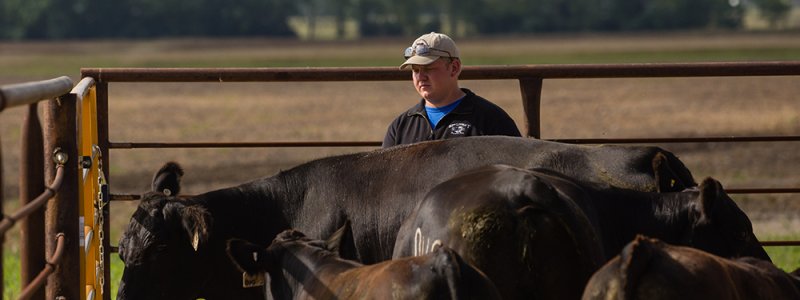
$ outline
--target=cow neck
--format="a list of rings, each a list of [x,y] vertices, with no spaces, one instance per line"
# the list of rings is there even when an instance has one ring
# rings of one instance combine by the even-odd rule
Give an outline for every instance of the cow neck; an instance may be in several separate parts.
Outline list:
[[[628,231],[632,228],[640,228],[640,232],[629,232],[630,238],[639,233],[659,238],[667,242],[675,242],[680,240],[687,229],[693,223],[691,213],[694,202],[691,196],[686,193],[661,193],[614,189],[605,199],[612,201],[611,205],[601,205],[597,207],[610,210],[601,213],[604,222],[619,222],[617,226],[603,226],[608,229],[616,227],[623,232]]]
[[[223,233],[223,237],[227,237],[235,230],[237,237],[260,243],[268,243],[280,231],[289,227],[280,213],[280,207],[272,193],[264,192],[269,189],[267,182],[255,181],[234,187],[210,192],[203,195],[199,200],[205,204],[214,218],[212,226],[215,232]],[[272,229],[272,232],[267,232],[266,228]]]
[[[651,233],[647,233],[654,237],[658,237],[667,242],[679,242],[688,229],[694,222],[692,215],[695,197],[691,197],[690,194],[694,195],[694,193],[643,193],[648,201],[645,201],[650,204],[650,213],[652,213],[652,226],[647,226],[655,231]]]
[[[330,288],[337,286],[331,283],[338,278],[341,278],[345,271],[362,265],[358,263],[341,259],[334,253],[326,250],[316,249],[310,246],[293,246],[285,249],[282,265],[282,269],[294,279],[287,283],[292,287],[294,296],[299,296],[305,293],[310,295],[317,299],[336,299],[335,291]]]
[[[287,171],[283,171],[276,175],[264,181],[262,193],[268,195],[273,199],[269,200],[280,210],[281,216],[289,220],[296,220],[303,206],[307,189],[306,176],[301,176],[296,168]]]

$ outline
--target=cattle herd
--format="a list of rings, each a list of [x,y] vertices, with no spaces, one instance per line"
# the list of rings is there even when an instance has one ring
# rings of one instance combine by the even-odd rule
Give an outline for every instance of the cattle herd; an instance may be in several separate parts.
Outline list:
[[[485,136],[434,141],[319,159],[239,185],[190,196],[180,195],[181,166],[170,161],[154,174],[152,191],[144,193],[120,241],[119,254],[125,265],[117,299],[610,299],[800,299],[800,270],[789,274],[775,267],[753,232],[751,221],[727,194],[719,181],[708,177],[697,183],[688,169],[673,153],[658,147],[606,145],[582,146],[524,138]]]

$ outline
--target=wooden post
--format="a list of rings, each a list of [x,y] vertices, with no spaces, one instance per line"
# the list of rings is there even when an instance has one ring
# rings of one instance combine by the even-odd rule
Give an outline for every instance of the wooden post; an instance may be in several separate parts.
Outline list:
[[[38,115],[38,102],[29,105],[22,126],[22,133],[20,165],[20,206],[26,205],[44,192],[44,152],[42,129]],[[21,220],[20,275],[21,288],[25,287],[31,282],[45,266],[44,206]],[[40,289],[32,295],[30,299],[44,299],[44,289]]]
[[[47,257],[51,257],[56,247],[56,235],[62,231],[65,236],[65,251],[61,259],[61,263],[56,266],[55,270],[48,278],[46,289],[46,299],[53,299],[79,299],[82,287],[79,287],[80,268],[78,222],[78,164],[76,134],[76,100],[74,94],[68,94],[57,99],[49,101],[44,113],[45,125],[45,179],[52,180],[55,176],[56,170],[52,155],[57,149],[69,156],[64,166],[66,172],[62,186],[54,198],[48,201],[45,216],[46,237],[45,241]]]
[[[525,136],[537,138],[541,138],[540,126],[541,122],[540,115],[541,109],[540,104],[543,79],[541,78],[520,78],[519,81],[522,97],[523,107],[525,114],[525,123],[526,129]]]

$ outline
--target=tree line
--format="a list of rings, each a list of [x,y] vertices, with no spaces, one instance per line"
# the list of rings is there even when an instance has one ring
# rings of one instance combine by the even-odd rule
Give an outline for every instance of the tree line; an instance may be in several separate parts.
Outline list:
[[[290,37],[296,34],[289,25],[289,17],[302,17],[311,29],[320,16],[333,17],[337,35],[343,38],[346,21],[355,22],[359,36],[415,36],[427,31],[443,31],[458,35],[480,34],[484,35],[557,32],[602,32],[652,30],[676,30],[714,28],[741,28],[745,9],[759,8],[769,20],[785,18],[791,8],[790,0],[482,0],[453,0],[433,1],[411,0],[397,1],[377,0],[95,0],[0,0],[0,40],[48,39],[131,38],[221,36],[261,36]]]

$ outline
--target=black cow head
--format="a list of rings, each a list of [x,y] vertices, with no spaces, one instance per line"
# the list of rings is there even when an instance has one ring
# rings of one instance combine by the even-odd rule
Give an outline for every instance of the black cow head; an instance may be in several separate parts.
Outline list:
[[[706,178],[698,188],[697,199],[693,203],[693,224],[691,229],[690,236],[685,237],[688,245],[720,256],[732,258],[749,256],[767,260],[771,260],[754,233],[751,222],[746,215],[725,192],[721,184],[712,178]]]
[[[152,192],[144,195],[138,208],[132,218],[119,243],[119,254],[125,265],[118,293],[118,299],[194,299],[198,296],[207,273],[203,264],[206,253],[202,247],[207,240],[211,219],[202,207],[156,192]]]
[[[202,206],[194,204],[191,200],[177,198],[183,171],[178,163],[168,162],[153,176],[152,191],[143,195],[141,201],[119,243],[119,255],[125,264],[125,268],[118,292],[118,299],[194,299],[198,297],[204,278],[202,258],[205,252],[200,246],[208,241],[211,217]]]

